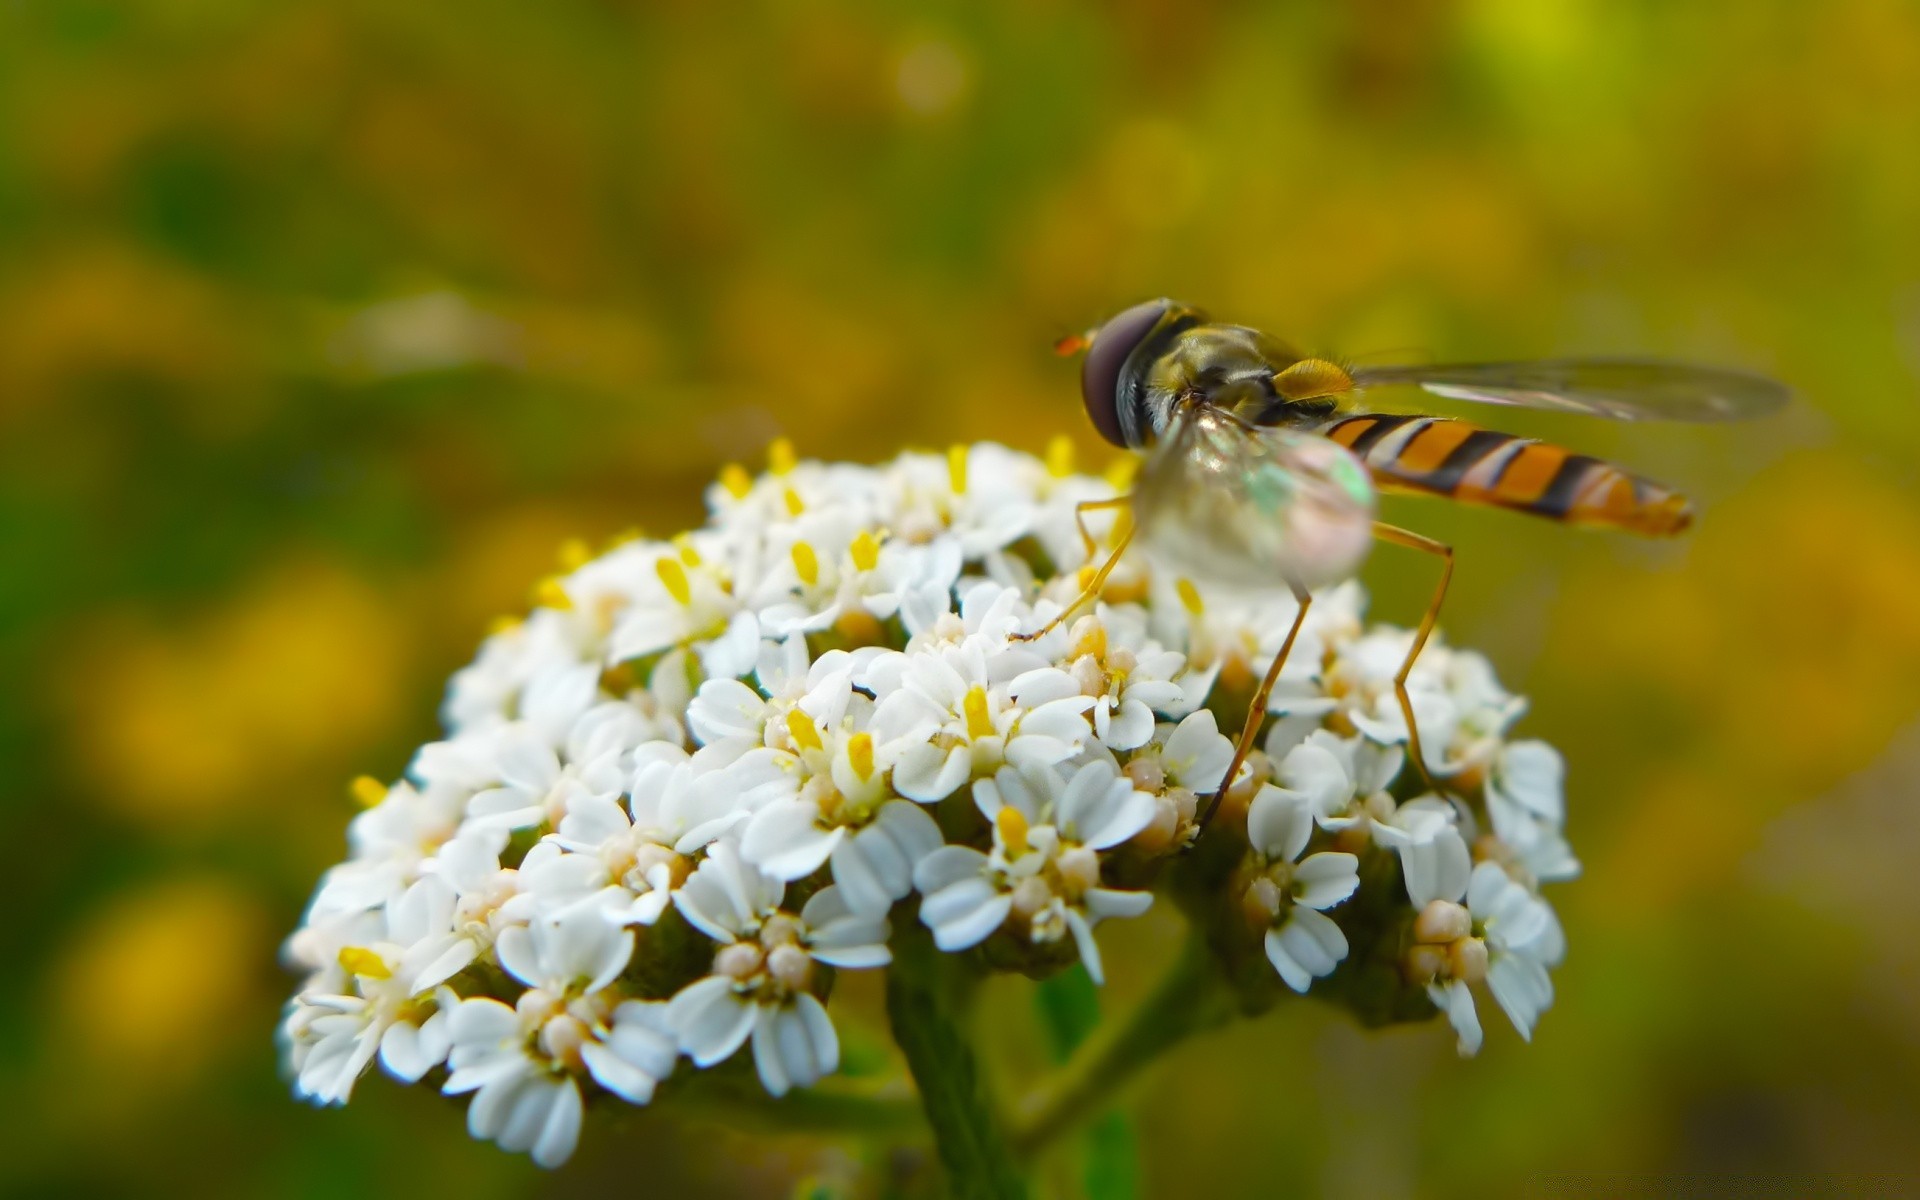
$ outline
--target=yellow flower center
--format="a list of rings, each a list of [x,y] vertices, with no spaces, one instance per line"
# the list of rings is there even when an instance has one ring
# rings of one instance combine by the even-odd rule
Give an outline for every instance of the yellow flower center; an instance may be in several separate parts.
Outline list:
[[[784,437],[775,438],[769,445],[768,452],[769,471],[776,475],[785,475],[791,472],[796,464],[796,455],[792,442]]]
[[[849,761],[857,777],[864,781],[871,778],[874,771],[874,751],[872,736],[864,731],[854,735],[849,739],[847,749]]]
[[[957,495],[967,492],[968,478],[968,446],[955,444],[949,448],[947,456],[951,490]]]
[[[1009,858],[1017,857],[1031,849],[1028,838],[1029,826],[1028,821],[1018,809],[1006,805],[996,813],[994,822],[999,839]]]
[[[819,750],[823,748],[823,743],[811,718],[799,708],[792,708],[786,713],[786,722],[789,733],[794,743],[802,750]]]
[[[339,950],[338,961],[349,973],[370,979],[383,980],[390,978],[392,973],[385,961],[378,953],[364,947],[349,946]]]
[[[975,740],[990,736],[995,732],[989,713],[986,692],[981,686],[974,685],[966,694],[963,700],[963,708],[969,738]]]
[[[690,604],[691,596],[691,587],[685,568],[679,560],[671,558],[662,558],[656,562],[656,571],[663,585],[675,602],[683,606]]]
[[[850,546],[850,553],[855,569],[861,572],[871,571],[876,567],[880,547],[878,542],[870,532],[863,530],[853,540]]]
[[[816,553],[809,543],[802,541],[794,543],[791,552],[792,560],[801,583],[808,587],[816,586],[819,580],[819,561]]]
[[[735,499],[744,499],[751,490],[752,480],[745,468],[736,463],[728,463],[722,467],[719,476],[719,481],[724,489]]]
[[[1181,576],[1176,582],[1176,591],[1183,607],[1193,616],[1200,616],[1204,611],[1204,601],[1192,581]]]
[[[349,789],[352,797],[361,807],[372,808],[383,802],[389,791],[388,787],[379,780],[369,775],[361,775],[350,782]]]

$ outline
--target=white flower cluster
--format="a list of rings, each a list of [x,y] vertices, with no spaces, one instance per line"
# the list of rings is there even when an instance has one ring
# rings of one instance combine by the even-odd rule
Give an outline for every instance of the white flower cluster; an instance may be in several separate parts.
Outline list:
[[[1077,959],[1101,979],[1096,925],[1147,910],[1154,880],[1203,836],[1195,821],[1233,758],[1210,703],[1231,723],[1294,615],[1291,599],[1235,602],[1127,559],[1086,615],[1053,624],[1090,572],[1075,505],[1113,496],[1112,484],[989,443],[867,467],[798,462],[778,443],[770,471],[756,479],[730,467],[711,491],[709,525],[669,542],[630,540],[543,583],[532,615],[497,632],[449,685],[445,740],[425,746],[391,787],[362,780],[348,859],[327,872],[286,955],[305,977],[282,1027],[297,1092],[319,1103],[342,1103],[375,1058],[392,1077],[470,1095],[469,1130],[551,1167],[572,1154],[587,1099],[603,1093],[644,1105],[683,1059],[710,1068],[749,1044],[758,1078],[775,1097],[836,1071],[840,1044],[825,1004],[835,971],[886,967],[892,921],[919,919],[943,951],[986,946],[993,963],[1040,971]],[[1348,954],[1339,918],[1367,853],[1398,855],[1408,987],[1428,988],[1470,1051],[1479,1041],[1472,988],[1481,981],[1524,1033],[1547,1005],[1562,938],[1536,886],[1577,870],[1560,834],[1560,760],[1544,745],[1504,740],[1522,704],[1500,690],[1480,657],[1430,646],[1411,679],[1421,732],[1449,794],[1396,800],[1405,730],[1389,684],[1410,634],[1362,627],[1357,586],[1320,595],[1270,708],[1277,718],[1204,837],[1242,838],[1245,864],[1221,911],[1248,916],[1285,984],[1303,992]]]

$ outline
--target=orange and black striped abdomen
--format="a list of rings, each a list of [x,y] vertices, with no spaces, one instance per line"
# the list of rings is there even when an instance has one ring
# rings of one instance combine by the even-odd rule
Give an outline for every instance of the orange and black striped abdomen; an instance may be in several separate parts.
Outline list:
[[[1547,443],[1484,429],[1465,421],[1414,415],[1363,414],[1334,418],[1318,431],[1361,457],[1382,490],[1420,492],[1526,512],[1574,524],[1609,527],[1652,536],[1678,534],[1691,523],[1691,506],[1683,496],[1609,463]]]

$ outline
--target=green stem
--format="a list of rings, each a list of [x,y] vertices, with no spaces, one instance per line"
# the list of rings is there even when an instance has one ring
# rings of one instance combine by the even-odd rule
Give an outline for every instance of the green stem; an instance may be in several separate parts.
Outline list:
[[[960,1000],[969,989],[963,962],[934,948],[930,935],[916,924],[899,931],[893,940],[894,961],[888,970],[886,1000],[892,1029],[920,1091],[926,1119],[952,1183],[952,1194],[961,1200],[1017,1200],[1027,1194],[1024,1183],[998,1124],[962,1021]]]
[[[1191,1035],[1223,1024],[1234,1015],[1231,997],[1203,939],[1193,935],[1176,963],[1124,1022],[1104,1022],[1061,1071],[1041,1085],[1023,1105],[1011,1139],[1016,1153],[1023,1159],[1038,1153],[1054,1140],[1107,1109],[1136,1073]]]

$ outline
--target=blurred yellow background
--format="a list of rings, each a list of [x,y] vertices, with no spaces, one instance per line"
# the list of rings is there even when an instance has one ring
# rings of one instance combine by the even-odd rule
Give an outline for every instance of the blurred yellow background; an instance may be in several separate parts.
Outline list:
[[[591,1127],[575,1163],[552,1177],[466,1136],[455,1104],[370,1078],[344,1112],[297,1105],[278,1074],[271,1031],[291,983],[274,958],[320,870],[341,857],[351,775],[394,776],[434,729],[438,691],[499,613],[519,610],[563,538],[684,527],[714,469],[787,433],[805,455],[862,459],[989,435],[1035,451],[1062,430],[1104,462],[1052,340],[1145,296],[1171,294],[1327,353],[1395,358],[1652,352],[1767,370],[1800,390],[1794,412],[1755,428],[1659,429],[1523,416],[1497,423],[1615,456],[1695,492],[1704,517],[1687,543],[1654,545],[1411,501],[1389,514],[1461,548],[1447,628],[1535,702],[1521,729],[1565,750],[1582,880],[1554,891],[1573,949],[1533,1047],[1496,1028],[1479,1060],[1459,1062],[1442,1026],[1370,1034],[1308,1006],[1210,1036],[1158,1068],[1133,1108],[1154,1195],[1207,1178],[1219,1195],[1514,1195],[1591,1173],[1766,1173],[1920,1180],[1920,416],[1920,7],[1906,0],[1669,4],[1651,0],[1370,0],[1345,5],[1053,0],[908,6],[834,2],[54,0],[0,6],[0,672],[8,986],[0,991],[0,1190],[17,1193],[368,1196],[785,1193],[793,1176],[851,1170],[836,1146],[640,1119]],[[1139,991],[1177,930],[1170,918],[1113,934],[1114,1005]],[[1389,550],[1367,571],[1380,617],[1412,621],[1432,568]]]

